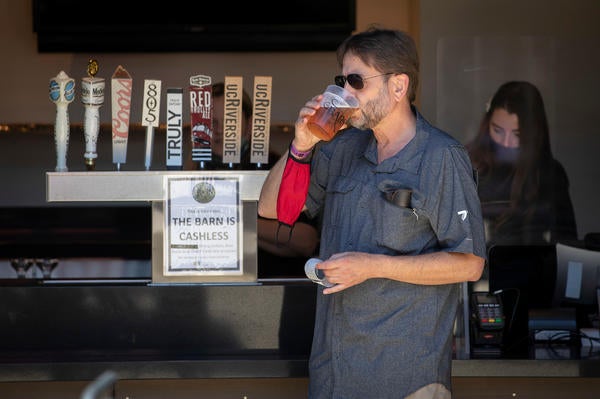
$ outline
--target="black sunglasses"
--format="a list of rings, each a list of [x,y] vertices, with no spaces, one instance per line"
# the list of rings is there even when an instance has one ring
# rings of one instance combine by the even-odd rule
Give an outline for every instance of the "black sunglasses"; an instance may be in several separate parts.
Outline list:
[[[390,75],[395,73],[391,72],[390,73],[386,73],[372,76],[368,77],[363,77],[358,74],[350,74],[346,76],[342,75],[335,76],[334,81],[337,86],[344,87],[347,82],[352,88],[356,90],[360,90],[364,88],[364,82],[365,80],[381,76]]]

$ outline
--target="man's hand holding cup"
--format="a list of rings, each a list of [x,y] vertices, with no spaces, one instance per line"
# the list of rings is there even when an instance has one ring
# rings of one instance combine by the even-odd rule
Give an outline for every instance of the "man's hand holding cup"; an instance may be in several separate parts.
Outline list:
[[[307,102],[300,112],[299,118],[296,124],[296,133],[294,141],[294,145],[298,148],[306,149],[311,148],[320,141],[330,141],[340,129],[344,128],[349,117],[358,110],[359,104],[358,99],[351,93],[342,87],[335,85],[329,85],[324,92]]]

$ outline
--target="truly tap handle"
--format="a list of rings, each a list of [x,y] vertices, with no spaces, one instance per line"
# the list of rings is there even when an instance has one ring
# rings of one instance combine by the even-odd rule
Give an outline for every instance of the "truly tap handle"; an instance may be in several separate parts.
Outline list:
[[[60,71],[58,75],[50,79],[49,88],[49,96],[51,101],[56,104],[56,115],[54,135],[56,148],[57,162],[55,170],[58,172],[63,172],[68,171],[66,159],[70,129],[69,128],[68,105],[72,102],[75,96],[75,82],[64,71]]]
[[[104,95],[105,83],[104,79],[95,77],[98,70],[98,64],[96,60],[90,60],[87,69],[88,76],[82,79],[82,102],[85,108],[84,123],[85,149],[84,157],[87,170],[94,170],[97,156],[97,142],[99,131],[99,109],[104,101]]]

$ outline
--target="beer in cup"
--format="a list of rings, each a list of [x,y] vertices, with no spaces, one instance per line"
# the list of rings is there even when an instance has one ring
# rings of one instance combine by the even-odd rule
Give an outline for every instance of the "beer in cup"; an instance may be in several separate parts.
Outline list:
[[[340,129],[345,125],[346,121],[358,108],[358,101],[356,97],[344,88],[336,85],[328,85],[324,93],[320,106],[312,116],[307,120],[307,125],[312,134],[325,141],[331,140]]]

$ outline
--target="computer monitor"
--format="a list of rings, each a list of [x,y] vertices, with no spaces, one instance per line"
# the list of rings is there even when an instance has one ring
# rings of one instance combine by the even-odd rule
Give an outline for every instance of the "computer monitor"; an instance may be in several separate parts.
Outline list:
[[[598,299],[597,290],[600,286],[600,251],[596,251],[588,249],[557,243],[556,248],[557,267],[556,272],[556,280],[553,301],[553,306],[571,306],[588,307],[593,311],[598,309]]]
[[[556,250],[553,244],[542,244],[538,245],[494,245],[488,251],[489,285],[489,292],[499,292],[514,296],[519,295],[520,302],[528,307],[543,308],[552,306],[555,283],[556,263]]]
[[[494,245],[488,251],[489,292],[502,298],[505,316],[505,325],[502,344],[504,357],[527,357],[529,353],[529,312],[533,309],[548,309],[552,307],[556,269],[556,250],[554,244],[542,244],[538,245]]]

